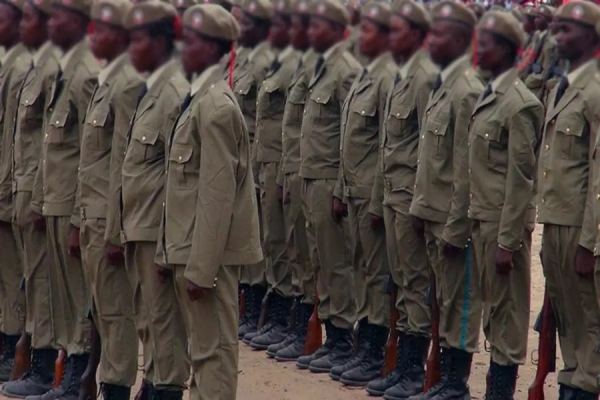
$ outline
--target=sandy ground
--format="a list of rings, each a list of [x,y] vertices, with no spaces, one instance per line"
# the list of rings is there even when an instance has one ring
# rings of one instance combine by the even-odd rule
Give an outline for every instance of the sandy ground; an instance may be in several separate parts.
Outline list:
[[[311,400],[315,399],[332,400],[357,400],[370,398],[363,389],[347,389],[343,385],[333,381],[325,374],[314,374],[307,371],[299,371],[293,363],[279,363],[268,358],[264,352],[253,351],[249,346],[240,343],[240,363],[239,367],[238,400]],[[543,302],[544,280],[538,256],[541,238],[541,227],[538,227],[534,233],[532,276],[532,289],[530,329],[528,348],[529,354],[527,364],[520,369],[515,400],[527,400],[527,389],[535,377],[536,366],[531,363],[531,354],[537,357],[536,351],[538,340],[538,336],[531,327]],[[488,367],[489,355],[483,350],[483,333],[480,342],[481,353],[477,354],[475,358],[469,383],[473,399],[482,399],[485,391],[485,377]],[[546,400],[557,400],[557,392],[556,377],[553,373],[547,380],[546,389]],[[563,365],[559,359],[557,366]],[[135,387],[132,396],[138,391]],[[6,399],[0,395],[0,400]]]

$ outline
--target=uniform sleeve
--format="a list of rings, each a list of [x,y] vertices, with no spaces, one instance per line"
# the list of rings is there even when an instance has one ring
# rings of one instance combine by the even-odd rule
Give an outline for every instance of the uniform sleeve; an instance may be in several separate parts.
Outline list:
[[[110,159],[109,182],[109,194],[106,219],[105,242],[115,245],[121,245],[120,235],[121,227],[120,205],[121,177],[122,167],[124,160],[124,153],[126,148],[127,136],[130,126],[131,120],[135,111],[139,95],[144,83],[140,80],[125,88],[122,92],[116,94],[112,101],[111,108],[114,115],[114,128],[112,140]]]
[[[453,172],[452,193],[450,201],[450,209],[443,235],[443,240],[457,247],[463,248],[466,244],[471,232],[471,224],[468,218],[469,196],[468,151],[468,132],[469,122],[475,105],[481,92],[479,91],[471,90],[461,97],[457,102],[458,105],[454,113],[453,142]]]
[[[428,101],[434,86],[435,77],[430,77],[423,75],[419,74],[414,77],[419,80],[416,83],[417,87],[416,104],[416,108],[418,120],[419,130],[421,129],[423,125],[424,115],[427,108]]]
[[[97,83],[97,76],[90,76],[83,80],[82,85],[76,85],[73,93],[74,105],[77,111],[79,141],[79,145],[81,145],[81,136],[86,113],[92,96]],[[81,221],[80,216],[81,194],[79,181],[77,183],[75,203],[71,217],[70,224],[79,229]]]
[[[536,153],[543,122],[543,107],[539,104],[534,104],[521,109],[509,118],[508,131],[508,169],[505,182],[505,198],[499,226],[498,243],[501,247],[511,251],[516,251],[520,248],[526,221],[526,216],[534,195],[534,187],[536,168]]]
[[[597,249],[595,249],[596,237],[599,231],[595,222],[594,207],[597,202],[594,187],[594,182],[596,178],[594,176],[594,156],[598,158],[598,154],[594,154],[598,137],[597,133],[600,128],[600,122],[598,119],[600,115],[600,110],[596,110],[592,115],[585,115],[590,124],[590,131],[588,157],[589,162],[588,177],[587,194],[583,220],[582,231],[580,237],[579,245],[595,253]],[[597,103],[594,105],[598,108]]]
[[[226,105],[215,112],[204,115],[210,115],[210,122],[204,126],[199,127],[201,145],[200,154],[199,190],[198,194],[195,223],[191,251],[184,275],[188,279],[195,284],[204,288],[212,288],[222,261],[233,215],[237,184],[237,170],[239,165],[240,157],[238,141],[243,137],[243,117],[237,113],[234,105]]]

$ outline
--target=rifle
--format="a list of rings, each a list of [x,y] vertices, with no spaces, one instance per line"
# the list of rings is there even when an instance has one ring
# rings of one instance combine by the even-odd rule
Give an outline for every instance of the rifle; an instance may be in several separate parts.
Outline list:
[[[65,366],[67,357],[65,349],[60,349],[57,358],[55,362],[55,374],[53,387],[56,388],[60,387],[63,379]]]
[[[318,309],[319,305],[318,294],[317,290],[315,290],[315,299],[314,304],[313,311],[309,320],[307,332],[307,338],[305,344],[304,351],[304,355],[310,355],[317,351],[317,350],[322,344],[322,330],[321,323],[318,316]]]
[[[556,371],[556,324],[554,312],[548,293],[547,287],[544,296],[544,301],[542,309],[536,320],[534,330],[540,334],[538,349],[538,357],[537,368],[535,378],[528,391],[528,400],[544,400],[544,386],[547,376],[551,373]]]
[[[431,282],[429,292],[429,298],[431,310],[431,321],[432,341],[431,350],[427,359],[426,366],[426,375],[424,389],[425,392],[438,383],[441,378],[441,352],[439,338],[439,327],[440,311],[437,301],[437,297],[435,277],[433,271],[430,278]]]
[[[29,371],[31,367],[31,356],[30,337],[24,329],[16,345],[15,352],[15,359],[13,367],[10,374],[9,380],[12,381],[17,380],[21,378],[25,372]]]
[[[396,307],[397,294],[398,289],[394,283],[391,274],[388,279],[387,292],[390,297],[390,318],[388,339],[385,345],[385,362],[383,375],[386,376],[396,369],[398,340],[398,332],[396,329],[396,324],[399,318],[399,313]]]

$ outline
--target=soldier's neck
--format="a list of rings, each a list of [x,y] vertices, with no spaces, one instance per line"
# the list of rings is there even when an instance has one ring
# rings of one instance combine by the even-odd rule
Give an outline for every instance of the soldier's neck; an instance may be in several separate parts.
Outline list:
[[[587,63],[593,59],[594,59],[594,52],[586,52],[576,59],[568,60],[569,62],[569,72],[571,72],[579,68]]]
[[[64,55],[76,45],[82,41],[85,37],[85,32],[79,35],[75,35],[71,40],[70,42],[65,44],[61,46],[60,47]]]
[[[497,78],[498,77],[513,67],[511,63],[506,63],[504,64],[491,70],[492,75],[493,79]]]
[[[394,57],[396,61],[398,64],[402,64],[408,62],[419,50],[422,46],[422,43],[419,43],[418,46],[416,45],[409,49],[407,51],[400,54],[395,54]]]

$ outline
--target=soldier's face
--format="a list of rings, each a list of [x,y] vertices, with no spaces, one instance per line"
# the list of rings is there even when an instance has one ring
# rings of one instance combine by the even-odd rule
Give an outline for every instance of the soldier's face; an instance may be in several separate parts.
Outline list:
[[[294,48],[298,50],[305,51],[309,46],[307,31],[302,16],[298,15],[293,15],[291,19],[291,23],[289,33],[292,44]]]
[[[147,72],[153,69],[155,57],[155,53],[152,39],[144,29],[138,29],[130,32],[130,38],[129,53],[132,63],[137,70],[141,72]]]
[[[579,58],[589,48],[595,48],[597,44],[597,39],[596,32],[592,29],[588,29],[578,24],[565,21],[556,21],[554,25],[555,33],[555,38],[557,43],[557,47],[560,57],[569,60],[573,60]]]
[[[15,9],[11,6],[2,2],[0,5],[0,45],[8,46],[12,46],[15,42],[19,40],[19,18],[18,14]]]
[[[215,46],[186,27],[183,32],[183,45],[181,55],[183,65],[185,72],[189,74],[201,71],[205,69],[207,65],[206,61],[213,58],[212,54],[215,50]],[[203,57],[199,57],[199,55],[204,55]]]
[[[289,43],[290,40],[288,30],[288,23],[284,17],[280,15],[276,15],[273,19],[272,24],[270,30],[270,40],[274,47],[280,49],[286,47]]]
[[[318,52],[321,53],[325,52],[335,41],[336,33],[332,23],[322,18],[316,17],[311,17],[308,31],[308,35],[311,46]]]
[[[231,10],[231,13],[238,23],[240,25],[243,17],[243,11],[240,7],[236,6],[233,6]]]
[[[77,14],[56,6],[53,6],[51,11],[50,18],[48,22],[48,30],[49,36],[52,42],[59,47],[63,47],[71,42],[73,37],[79,36],[79,30],[82,29],[84,24],[81,17]]]
[[[363,18],[360,23],[360,36],[359,45],[361,53],[366,55],[370,57],[376,52],[380,52],[382,45],[382,35],[383,35],[378,26],[369,20]]]
[[[390,28],[389,41],[390,49],[394,55],[402,55],[414,47],[415,37],[415,33],[411,28],[410,24],[404,18],[393,15],[390,21]]]
[[[440,65],[446,65],[451,56],[448,51],[454,46],[453,42],[455,39],[452,34],[454,31],[450,23],[443,21],[437,21],[432,24],[432,28],[428,37],[428,40],[430,55],[433,62]]]
[[[477,35],[477,61],[480,68],[487,71],[494,70],[498,65],[503,63],[505,53],[491,36],[490,33],[479,31]]]
[[[28,2],[24,3],[23,15],[19,26],[20,34],[20,38],[24,45],[29,47],[36,48],[44,42],[46,38],[46,32],[47,28],[44,20],[36,9]]]
[[[108,58],[112,55],[116,44],[118,47],[119,35],[117,29],[105,23],[99,21],[95,21],[94,30],[90,37],[91,50],[97,58],[103,59]]]

